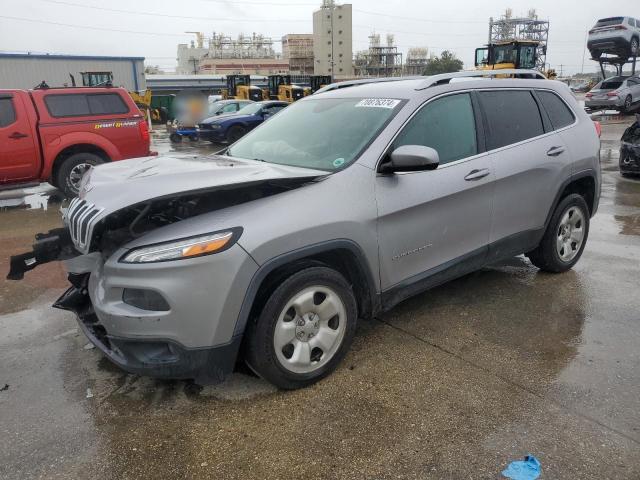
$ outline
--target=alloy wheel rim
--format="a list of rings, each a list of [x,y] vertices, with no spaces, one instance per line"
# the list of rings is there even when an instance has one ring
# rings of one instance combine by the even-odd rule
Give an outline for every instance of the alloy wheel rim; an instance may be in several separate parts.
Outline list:
[[[273,336],[273,344],[278,361],[286,370],[300,374],[311,373],[321,368],[331,360],[341,345],[346,331],[346,307],[336,292],[325,286],[318,285],[305,288],[297,293],[290,299],[282,310],[276,323]]]
[[[91,164],[87,163],[80,163],[72,168],[69,177],[69,184],[75,191],[79,191],[81,181],[83,176],[92,166]]]
[[[563,262],[569,262],[573,260],[579,252],[584,240],[585,226],[585,218],[583,212],[578,208],[574,206],[567,209],[563,215],[557,230],[556,248],[558,255]]]

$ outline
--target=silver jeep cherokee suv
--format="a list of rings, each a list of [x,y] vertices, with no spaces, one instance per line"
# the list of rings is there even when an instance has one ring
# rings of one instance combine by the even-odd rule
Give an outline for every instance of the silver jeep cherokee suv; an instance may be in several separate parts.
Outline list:
[[[531,79],[471,79],[449,82],[463,73],[356,85],[301,99],[218,155],[143,158],[98,166],[85,177],[79,198],[63,213],[66,227],[38,235],[33,251],[12,258],[9,278],[20,279],[25,272],[46,261],[66,259],[71,287],[54,305],[77,313],[84,334],[116,364],[130,372],[169,378],[192,378],[203,384],[222,380],[240,356],[260,376],[286,390],[309,385],[335,370],[353,341],[357,318],[371,317],[413,295],[501,259],[524,253],[541,270],[559,273],[571,268],[582,254],[600,195],[599,139],[591,119],[579,107],[566,85],[554,81]]]

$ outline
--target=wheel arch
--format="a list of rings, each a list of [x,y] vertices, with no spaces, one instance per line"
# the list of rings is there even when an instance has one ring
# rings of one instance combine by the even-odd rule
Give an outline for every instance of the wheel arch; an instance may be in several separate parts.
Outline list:
[[[56,156],[53,162],[49,178],[54,182],[60,167],[66,159],[75,154],[80,153],[90,153],[100,156],[106,163],[112,160],[106,151],[97,145],[88,143],[81,143],[68,146],[61,150]]]
[[[264,263],[254,275],[246,292],[234,330],[234,337],[243,334],[248,321],[255,319],[271,294],[283,279],[299,271],[312,266],[324,266],[332,268],[342,274],[353,288],[357,303],[359,317],[369,318],[377,313],[380,309],[380,302],[374,277],[369,267],[362,249],[353,241],[345,239],[340,239],[320,243],[280,255]]]
[[[563,185],[559,190],[545,221],[545,228],[547,227],[558,204],[566,197],[571,194],[576,193],[583,196],[588,207],[590,216],[592,217],[597,207],[597,198],[596,191],[597,185],[596,174],[590,169],[585,171],[571,176]]]

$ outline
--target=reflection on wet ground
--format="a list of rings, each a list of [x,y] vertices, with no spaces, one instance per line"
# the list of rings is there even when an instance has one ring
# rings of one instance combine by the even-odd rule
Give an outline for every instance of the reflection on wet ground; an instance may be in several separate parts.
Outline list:
[[[593,221],[585,254],[574,270],[562,275],[541,274],[522,256],[472,274],[407,301],[374,321],[362,322],[352,350],[337,373],[309,389],[282,393],[242,369],[221,386],[199,388],[186,382],[167,382],[125,374],[88,346],[71,315],[49,307],[66,286],[63,267],[51,263],[28,274],[23,282],[0,282],[0,478],[312,478],[496,478],[507,463],[532,452],[542,461],[543,478],[639,478],[640,428],[640,295],[636,294],[640,277],[640,180],[622,178],[617,171],[617,142],[625,125],[604,126],[602,149],[603,187],[599,212]],[[0,272],[7,271],[8,257],[30,245],[34,233],[59,226],[59,200],[54,195],[46,205],[35,200],[0,204]],[[158,150],[215,152],[216,146],[194,144],[168,145],[164,132],[154,133]]]

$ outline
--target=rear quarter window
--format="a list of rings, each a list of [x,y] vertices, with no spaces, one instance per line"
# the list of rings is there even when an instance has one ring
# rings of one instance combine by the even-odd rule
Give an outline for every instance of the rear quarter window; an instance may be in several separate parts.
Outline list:
[[[56,117],[68,117],[98,115],[124,114],[129,112],[129,108],[119,95],[115,93],[107,93],[105,94],[52,94],[45,96],[44,101],[51,116]]]
[[[551,121],[552,125],[555,130],[565,127],[574,123],[575,118],[572,112],[562,99],[561,99],[554,93],[547,91],[537,91],[537,94],[541,102]]]
[[[491,150],[532,138],[543,134],[544,130],[542,120],[538,106],[531,92],[526,90],[498,90],[494,91],[479,91],[480,102],[485,114],[488,132],[487,149]]]
[[[14,123],[16,119],[16,113],[13,104],[12,98],[0,98],[0,128],[6,127]]]

